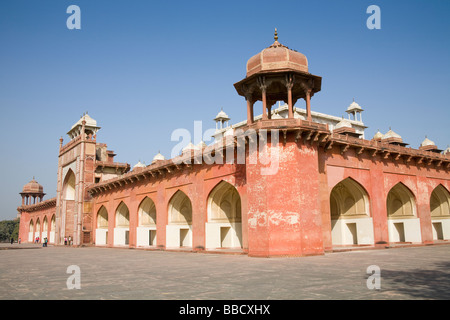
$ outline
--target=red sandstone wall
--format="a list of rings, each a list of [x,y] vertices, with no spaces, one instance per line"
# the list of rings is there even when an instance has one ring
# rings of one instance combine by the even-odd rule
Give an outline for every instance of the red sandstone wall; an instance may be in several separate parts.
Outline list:
[[[52,208],[47,208],[40,210],[31,212],[27,212],[23,211],[20,217],[19,233],[19,237],[22,243],[27,243],[28,239],[30,222],[32,219],[36,228],[36,222],[39,218],[40,224],[40,237],[42,241],[42,237],[43,225],[44,217],[47,217],[48,225],[48,236],[51,231],[56,231],[51,229],[51,222],[52,216],[56,214],[56,207],[50,207]]]
[[[450,191],[450,175],[447,169],[434,165],[429,165],[425,163],[419,164],[414,162],[406,163],[404,159],[396,160],[390,158],[386,159],[379,155],[373,156],[367,153],[358,156],[352,148],[342,155],[339,147],[335,147],[325,153],[321,147],[320,158],[320,165],[323,169],[326,179],[321,179],[322,189],[327,192],[322,195],[323,226],[324,242],[325,248],[331,248],[331,233],[329,207],[329,199],[332,188],[341,181],[349,177],[359,183],[366,191],[370,199],[370,212],[373,219],[375,243],[389,243],[387,219],[386,199],[389,192],[397,183],[402,182],[413,194],[415,199],[417,215],[421,221],[421,236],[424,243],[432,243],[432,235],[430,211],[430,198],[433,191],[440,183]]]
[[[206,209],[208,196],[212,189],[223,180],[235,186],[239,193],[241,198],[243,221],[245,215],[247,202],[246,198],[245,171],[242,165],[223,165],[207,166],[193,165],[193,167],[174,174],[168,174],[163,178],[152,178],[133,183],[132,187],[124,186],[115,188],[110,191],[101,194],[93,199],[93,214],[92,221],[93,239],[95,243],[95,231],[97,224],[97,213],[103,205],[108,212],[108,221],[109,225],[108,236],[108,245],[112,247],[115,224],[115,213],[120,203],[124,202],[128,207],[130,214],[130,235],[129,240],[130,247],[136,247],[136,228],[138,224],[138,209],[140,204],[145,197],[149,197],[155,203],[157,215],[157,246],[165,247],[165,234],[168,221],[168,208],[171,197],[180,189],[191,199],[192,207],[193,248],[205,248],[205,223],[207,219]],[[244,231],[243,238],[243,247],[247,249],[247,236]]]

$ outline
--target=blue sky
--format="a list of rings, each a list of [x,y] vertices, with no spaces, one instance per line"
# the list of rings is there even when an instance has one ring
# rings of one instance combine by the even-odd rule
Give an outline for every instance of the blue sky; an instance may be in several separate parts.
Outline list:
[[[264,1],[154,1],[48,0],[42,1],[1,0],[0,5],[0,105],[3,137],[0,141],[1,155],[0,220],[14,218],[21,200],[19,193],[24,185],[34,176],[44,187],[47,199],[56,195],[57,157],[60,136],[66,144],[70,138],[65,134],[86,110],[101,126],[97,139],[117,153],[116,160],[134,165],[139,159],[149,164],[159,149],[167,158],[177,143],[170,140],[171,134],[177,127],[192,130],[194,121],[203,120],[203,130],[214,126],[213,118],[223,107],[233,123],[246,119],[246,106],[244,99],[236,94],[233,84],[245,77],[246,60],[273,42],[273,31],[276,26],[282,44],[305,54],[308,58],[310,72],[323,77],[322,90],[312,98],[312,110],[342,117],[353,98],[364,108],[363,119],[367,127],[366,136],[371,137],[379,128],[384,134],[390,127],[415,149],[427,135],[443,150],[450,144],[449,110],[450,92],[450,0],[371,1],[357,0],[335,1]],[[367,7],[374,4],[381,8],[381,30],[370,30],[366,27]],[[66,27],[67,7],[73,4],[81,8],[81,30],[70,30]],[[298,101],[299,106],[304,108],[304,101]]]

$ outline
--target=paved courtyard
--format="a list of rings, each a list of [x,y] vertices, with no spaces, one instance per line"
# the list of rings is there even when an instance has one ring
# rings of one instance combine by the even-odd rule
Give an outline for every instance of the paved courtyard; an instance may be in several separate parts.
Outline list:
[[[21,245],[23,249],[10,249],[19,245],[1,244],[0,256],[0,299],[153,299],[193,299],[250,299],[255,300],[346,299],[450,299],[450,245],[442,245],[330,253],[325,255],[299,258],[251,258],[245,255],[213,254],[86,247],[82,248],[60,247],[37,247]],[[377,265],[381,271],[381,288],[370,290],[367,286],[367,267]],[[66,283],[71,274],[67,273],[67,268],[72,265],[79,266],[81,288],[69,290]]]

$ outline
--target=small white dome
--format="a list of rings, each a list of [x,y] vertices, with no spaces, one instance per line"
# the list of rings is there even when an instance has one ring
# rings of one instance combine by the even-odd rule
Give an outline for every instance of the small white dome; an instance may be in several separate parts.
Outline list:
[[[422,147],[429,146],[435,146],[435,143],[434,142],[430,140],[426,137],[421,144]]]
[[[225,120],[225,121],[230,120],[230,119],[227,114],[222,110],[224,109],[221,109],[221,110],[217,115],[214,120],[216,121]]]
[[[88,127],[97,127],[97,121],[92,118],[87,114],[84,114],[72,127],[72,129],[79,125],[81,126],[82,124],[83,119],[86,123],[85,125]]]
[[[383,137],[383,139],[394,138],[402,139],[402,137],[401,136],[390,129]]]
[[[450,154],[450,146],[447,146],[447,147],[443,152],[444,155]]]
[[[153,157],[152,163],[156,162],[157,161],[165,160],[165,158],[162,154],[158,152],[158,154],[154,156],[154,159]]]
[[[383,139],[384,135],[378,130],[376,134],[374,135],[373,139],[376,140]]]
[[[347,120],[346,119],[342,119],[335,127],[335,129],[344,128],[342,127],[352,128],[352,127],[351,123]]]
[[[347,112],[358,111],[363,111],[363,110],[359,104],[354,101],[353,101],[347,109]]]
[[[137,168],[144,168],[145,166],[146,165],[142,163],[141,164],[140,159],[136,165],[134,165],[133,170]]]

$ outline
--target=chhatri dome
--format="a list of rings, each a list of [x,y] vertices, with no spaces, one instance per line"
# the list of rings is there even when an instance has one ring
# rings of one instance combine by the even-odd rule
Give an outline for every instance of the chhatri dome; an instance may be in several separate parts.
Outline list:
[[[423,141],[420,146],[422,147],[435,146],[435,143],[426,137],[425,138]]]
[[[137,169],[138,168],[144,168],[146,167],[145,164],[141,163],[140,161],[140,159],[136,165],[134,165],[133,170]]]
[[[165,160],[165,158],[159,151],[158,154],[154,156],[153,161],[152,159],[152,163],[156,163],[154,162],[159,161]]]
[[[402,137],[391,129],[389,129],[389,131],[384,135],[382,139],[390,139],[388,138],[402,139]]]
[[[33,176],[33,179],[23,187],[22,193],[43,193],[43,186],[38,183]]]
[[[347,120],[343,118],[342,119],[335,127],[335,129],[344,128],[342,127],[348,128],[352,128],[352,127],[351,123]]]
[[[374,136],[373,139],[374,140],[379,140],[383,139],[384,135],[379,131],[379,128],[377,132]]]
[[[29,205],[42,201],[45,194],[43,191],[43,186],[38,183],[33,176],[33,179],[23,187],[22,191],[20,194],[22,197],[22,205]]]
[[[278,35],[277,30],[275,28],[274,43],[249,59],[247,63],[247,77],[260,72],[296,71],[308,73],[308,62],[306,56],[303,54],[287,47],[278,42]]]

